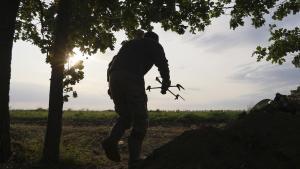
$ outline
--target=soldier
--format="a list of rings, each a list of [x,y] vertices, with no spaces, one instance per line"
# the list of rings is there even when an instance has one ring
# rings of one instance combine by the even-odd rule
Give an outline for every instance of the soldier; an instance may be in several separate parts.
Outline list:
[[[144,76],[151,68],[154,64],[158,69],[163,80],[162,82],[161,93],[165,94],[171,83],[169,73],[168,61],[165,56],[163,48],[160,44],[158,35],[153,32],[146,32],[143,38],[136,38],[125,43],[123,45],[116,56],[115,56],[110,64],[108,71],[109,93],[115,105],[115,109],[119,116],[119,117],[110,134],[107,138],[102,141],[102,146],[108,158],[113,161],[119,162],[121,159],[118,147],[118,143],[126,130],[132,128],[131,133],[128,139],[129,155],[129,168],[133,168],[134,166],[140,159],[142,145],[148,126],[147,96],[145,92],[145,87]]]

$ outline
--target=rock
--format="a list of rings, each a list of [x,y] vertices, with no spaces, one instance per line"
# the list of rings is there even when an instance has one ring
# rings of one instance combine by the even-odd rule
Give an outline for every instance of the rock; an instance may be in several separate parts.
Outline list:
[[[258,111],[263,109],[270,105],[270,103],[273,101],[269,99],[264,99],[262,100],[255,105],[252,109],[251,111]]]

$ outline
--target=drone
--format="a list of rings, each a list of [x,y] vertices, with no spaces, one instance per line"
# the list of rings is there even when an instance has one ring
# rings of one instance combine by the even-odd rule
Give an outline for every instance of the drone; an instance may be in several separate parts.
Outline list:
[[[185,100],[182,96],[178,94],[174,94],[171,90],[168,89],[167,91],[172,94],[175,98],[175,100],[178,100],[180,98],[183,100]],[[185,89],[182,85],[178,84],[174,85],[169,86],[169,88],[174,87],[176,87],[180,92],[183,88],[184,91]],[[146,90],[150,91],[149,92],[153,89],[161,89],[161,87],[153,87],[149,85],[150,86],[147,86]],[[154,78],[161,84],[162,84],[161,79],[160,81],[159,77]]]

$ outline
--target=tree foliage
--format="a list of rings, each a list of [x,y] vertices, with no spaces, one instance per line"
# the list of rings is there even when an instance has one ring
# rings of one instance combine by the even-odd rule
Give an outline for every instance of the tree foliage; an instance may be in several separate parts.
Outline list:
[[[67,50],[68,56],[59,61],[62,64],[66,64],[69,56],[70,58],[74,48],[78,48],[82,53],[91,55],[99,52],[105,52],[108,48],[112,50],[116,41],[115,32],[116,32],[124,29],[129,38],[132,38],[135,30],[138,29],[149,30],[153,29],[153,23],[160,23],[165,30],[170,30],[182,34],[187,30],[194,33],[197,31],[203,31],[207,25],[211,24],[211,18],[221,16],[224,3],[205,0],[157,0],[153,1],[139,0],[128,0],[124,1],[120,0],[73,0],[70,8],[72,16],[68,32],[68,39]],[[53,58],[54,31],[57,13],[57,7],[58,1],[34,0],[22,0],[19,13],[17,20],[17,30],[15,38],[30,42],[40,48],[42,53],[47,54],[46,62],[52,64],[56,62]],[[83,67],[83,62],[78,63],[65,71],[65,78],[64,82],[65,88],[65,92],[73,92],[73,96],[78,96],[71,86],[74,85],[84,78]],[[65,95],[65,100],[68,100],[69,95]]]
[[[259,61],[263,59],[264,57],[268,61],[272,61],[272,63],[276,63],[281,64],[286,61],[285,56],[286,56],[290,55],[294,57],[292,61],[292,62],[295,66],[299,68],[300,66],[300,52],[299,54],[300,46],[300,31],[298,26],[294,29],[290,30],[282,28],[274,30],[275,26],[274,24],[274,26],[270,26],[271,36],[269,40],[273,42],[272,43],[269,47],[264,47],[258,46],[253,54],[253,55],[257,55],[257,60]]]
[[[243,26],[245,18],[250,17],[251,19],[252,25],[256,28],[263,26],[266,22],[267,14],[271,15],[273,22],[281,21],[285,18],[290,15],[299,15],[300,7],[300,0],[240,0],[236,0],[235,2],[227,1],[228,2],[223,1],[227,4],[227,8],[232,9],[230,12],[231,17],[230,24],[231,28],[235,29],[239,26]],[[257,60],[260,61],[264,59],[273,63],[281,64],[286,61],[286,56],[292,56],[293,58],[292,62],[296,67],[300,67],[300,35],[298,26],[292,29],[282,28],[277,28],[276,24],[270,24],[270,32],[271,36],[268,41],[271,43],[268,47],[264,47],[258,46],[253,54],[255,56],[257,56]],[[226,10],[226,4],[225,7]],[[299,22],[300,25],[300,19]]]
[[[157,0],[153,1],[139,0],[129,0],[125,1],[117,0],[87,0],[83,1],[79,0],[72,0],[72,18],[70,32],[70,49],[79,48],[82,53],[93,54],[99,50],[104,53],[107,48],[113,49],[116,38],[113,33],[124,29],[130,38],[136,29],[151,30],[153,23],[161,23],[164,30],[171,30],[183,35],[187,28],[192,32],[199,31],[203,31],[207,25],[211,24],[211,18],[220,16],[223,12],[222,8],[224,4],[220,2],[216,2],[205,0]],[[23,0],[21,6],[18,21],[18,31],[16,34],[16,39],[20,39],[31,42],[41,48],[42,52],[46,53],[51,51],[51,45],[53,42],[53,35],[55,18],[57,11],[56,3],[53,1],[48,2],[39,0]],[[48,62],[51,62],[51,55],[49,55]]]
[[[81,52],[91,55],[97,53],[98,51],[105,52],[108,48],[112,50],[116,41],[114,32],[125,30],[129,38],[133,38],[133,34],[136,29],[150,30],[153,29],[153,23],[160,23],[164,30],[170,30],[182,34],[187,30],[193,33],[204,30],[206,26],[210,25],[212,19],[221,16],[229,11],[231,16],[230,23],[230,27],[234,29],[245,24],[245,18],[250,17],[252,25],[256,28],[263,26],[266,22],[266,15],[271,14],[274,21],[280,21],[289,15],[299,13],[300,7],[299,0],[216,0],[157,0],[153,1],[139,0],[128,0],[124,1],[118,0],[73,0],[71,5],[72,13],[71,24],[69,30],[68,56],[61,61],[64,65],[71,56],[73,48],[79,48]],[[22,0],[17,21],[17,31],[14,39],[21,39],[32,43],[40,48],[42,52],[47,54],[46,62],[52,64],[53,60],[52,56],[54,37],[53,38],[55,20],[57,13],[57,8],[58,0],[54,1],[38,0]],[[272,44],[267,47],[258,46],[253,55],[257,56],[258,61],[265,59],[274,63],[282,64],[286,60],[285,57],[290,55],[294,56],[292,63],[299,68],[300,53],[299,52],[299,27],[290,30],[285,28],[275,29],[277,25],[270,25],[270,30],[271,36],[269,40]],[[78,96],[71,86],[74,85],[84,78],[83,66],[83,62],[80,62],[73,67],[66,69],[64,82],[65,88],[65,92],[73,92],[73,96]],[[65,100],[70,96],[66,95]]]

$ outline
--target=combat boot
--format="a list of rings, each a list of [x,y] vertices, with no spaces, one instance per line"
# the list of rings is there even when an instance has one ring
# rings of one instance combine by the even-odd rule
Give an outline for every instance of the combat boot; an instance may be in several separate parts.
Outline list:
[[[122,161],[121,160],[118,144],[114,142],[109,139],[106,139],[102,141],[101,144],[105,152],[106,157],[112,161],[118,162]]]

